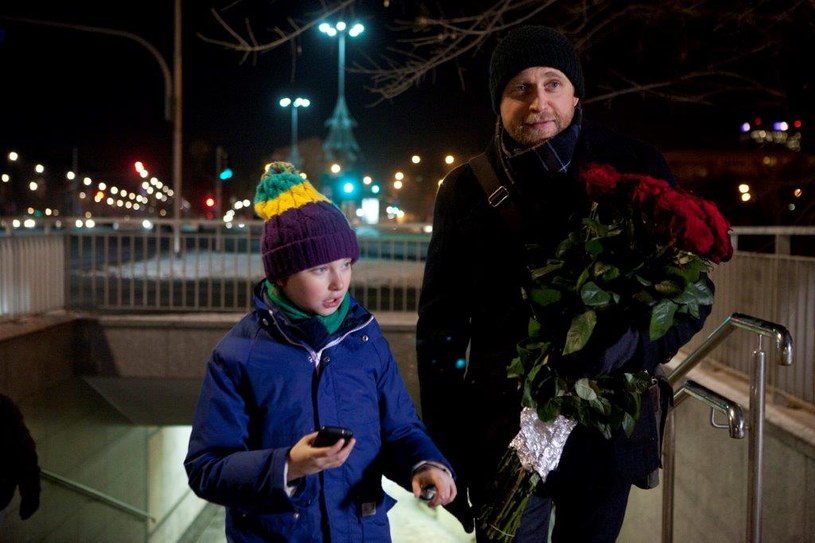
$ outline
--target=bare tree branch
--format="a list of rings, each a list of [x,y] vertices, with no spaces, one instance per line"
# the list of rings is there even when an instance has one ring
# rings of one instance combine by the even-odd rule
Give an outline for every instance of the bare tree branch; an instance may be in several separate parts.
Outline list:
[[[244,35],[235,30],[233,26],[223,18],[220,12],[214,8],[210,10],[214,18],[220,26],[231,38],[230,40],[212,38],[200,33],[196,35],[205,42],[242,53],[242,63],[251,55],[255,55],[275,49],[292,41],[305,32],[313,28],[324,19],[353,5],[356,0],[341,0],[335,3],[328,5],[324,3],[322,9],[314,16],[301,25],[291,18],[287,18],[289,28],[283,29],[276,26],[270,30],[275,37],[270,41],[266,40],[262,42],[258,41],[255,37],[251,21],[244,19],[246,30]]]
[[[626,83],[625,87],[594,96],[582,101],[585,103],[604,102],[621,96],[633,94],[650,94],[672,102],[681,102],[705,104],[711,105],[710,97],[736,91],[742,91],[747,87],[781,99],[785,96],[783,92],[767,87],[759,82],[737,73],[721,71],[717,72],[706,71],[704,72],[688,73],[666,80],[642,84],[632,80],[621,77]],[[700,80],[708,80],[712,78],[718,78],[718,83],[708,90],[696,89],[691,93],[673,92],[666,92],[694,82]]]
[[[508,29],[523,24],[544,24],[557,28],[573,40],[600,91],[590,98],[594,102],[635,94],[682,102],[711,103],[712,98],[736,92],[757,93],[777,101],[785,96],[762,71],[774,69],[772,58],[781,48],[793,28],[809,36],[815,35],[815,0],[796,0],[782,7],[771,0],[755,0],[748,5],[739,0],[677,0],[669,2],[598,0],[571,3],[561,0],[471,0],[467,3],[437,0],[430,4],[417,3],[415,18],[395,21],[391,29],[395,37],[378,58],[367,57],[365,65],[355,64],[348,70],[368,77],[368,88],[376,97],[374,104],[397,97],[445,67],[455,68],[463,89],[468,76],[475,68],[484,74],[486,53]],[[287,28],[272,27],[270,39],[258,40],[249,21],[241,34],[213,9],[213,15],[230,39],[201,38],[210,43],[243,53],[243,61],[250,55],[268,51],[293,40],[316,25],[323,18],[354,6],[356,0],[339,0],[322,6],[322,11],[300,24],[289,18]]]

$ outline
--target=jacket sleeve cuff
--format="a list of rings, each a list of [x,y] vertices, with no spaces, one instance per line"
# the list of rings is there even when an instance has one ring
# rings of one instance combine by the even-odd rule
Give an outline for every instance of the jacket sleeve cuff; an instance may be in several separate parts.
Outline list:
[[[280,448],[273,451],[272,464],[272,488],[279,489],[286,491],[288,494],[287,487],[289,486],[287,482],[288,470],[288,448]]]
[[[414,475],[418,472],[430,467],[434,467],[439,469],[445,472],[448,476],[453,477],[451,470],[445,465],[435,461],[426,460],[418,463],[413,467],[411,471],[411,475]]]

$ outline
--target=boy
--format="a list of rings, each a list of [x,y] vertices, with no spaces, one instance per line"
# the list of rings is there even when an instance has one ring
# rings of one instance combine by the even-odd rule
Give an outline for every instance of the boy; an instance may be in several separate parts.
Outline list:
[[[255,307],[217,344],[209,360],[196,411],[185,465],[192,490],[204,499],[227,506],[226,531],[229,541],[328,541],[335,542],[391,541],[387,513],[395,502],[380,486],[383,473],[418,496],[426,489],[435,486],[436,493],[428,502],[431,507],[450,502],[457,495],[450,465],[427,435],[417,416],[388,345],[374,317],[348,293],[352,264],[360,257],[356,236],[343,214],[288,163],[278,162],[268,165],[256,192],[255,210],[265,221],[261,250],[266,278],[255,287]],[[324,425],[347,427],[354,435],[329,446],[315,446],[316,430]]]

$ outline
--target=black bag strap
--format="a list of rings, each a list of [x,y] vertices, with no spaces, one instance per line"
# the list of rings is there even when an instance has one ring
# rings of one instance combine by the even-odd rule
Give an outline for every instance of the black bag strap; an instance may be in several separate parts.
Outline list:
[[[501,183],[486,154],[482,153],[469,160],[469,164],[486,195],[489,205],[499,212],[507,226],[513,234],[520,234],[522,230],[522,211],[517,202],[512,196],[509,189]]]

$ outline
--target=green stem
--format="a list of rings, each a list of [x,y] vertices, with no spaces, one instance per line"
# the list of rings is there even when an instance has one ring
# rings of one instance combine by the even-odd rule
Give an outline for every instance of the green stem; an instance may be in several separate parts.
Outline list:
[[[520,462],[514,449],[508,447],[503,456],[497,473],[489,489],[488,495],[477,513],[479,527],[481,532],[488,537],[490,541],[511,542],[520,524],[521,516],[534,489],[540,479],[537,473],[524,469]]]

